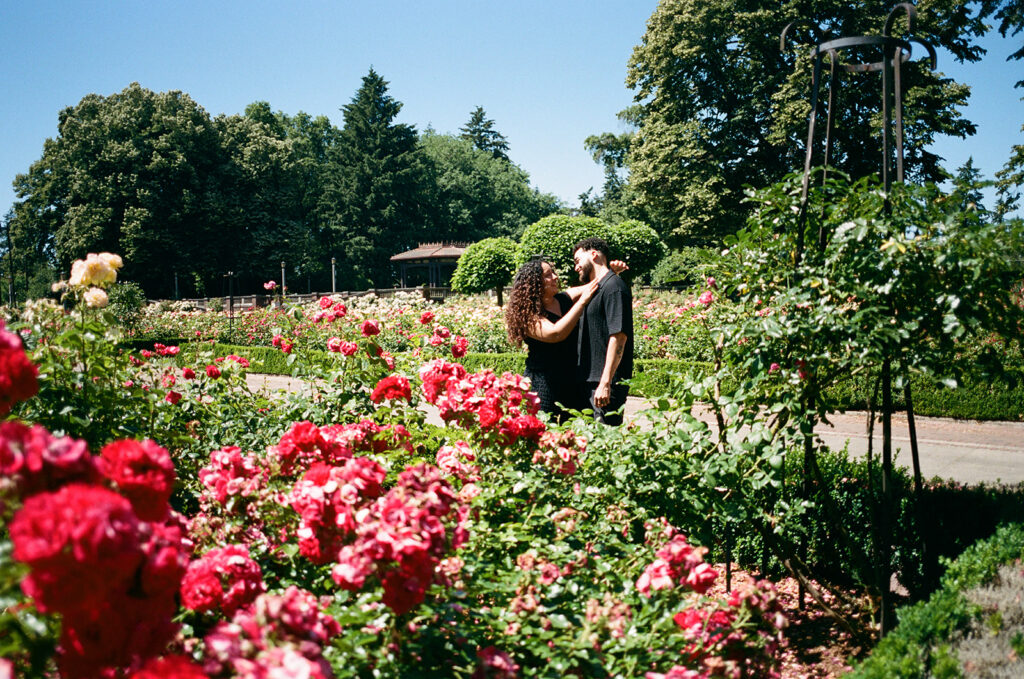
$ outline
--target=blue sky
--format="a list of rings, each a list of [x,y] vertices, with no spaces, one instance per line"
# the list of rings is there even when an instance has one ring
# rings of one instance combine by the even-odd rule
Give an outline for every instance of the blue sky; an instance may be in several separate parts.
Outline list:
[[[472,0],[277,1],[104,1],[7,0],[0,9],[0,150],[0,212],[6,212],[15,199],[10,182],[41,156],[44,139],[55,136],[58,112],[90,93],[113,94],[134,81],[155,91],[183,90],[212,115],[241,113],[251,101],[267,100],[275,110],[327,115],[337,126],[343,124],[339,108],[348,102],[371,66],[390,83],[390,93],[404,105],[399,121],[454,134],[480,104],[510,143],[510,157],[530,174],[532,184],[573,204],[587,187],[601,188],[602,172],[582,146],[586,135],[624,129],[614,115],[632,102],[624,83],[626,65],[657,0],[515,0],[509,3]],[[978,123],[978,134],[969,140],[943,139],[934,147],[953,169],[971,155],[988,178],[1008,159],[1011,144],[1023,144],[1024,103],[1011,84],[1024,73],[1024,64],[1003,62],[1017,40],[988,39],[989,57],[981,64],[959,65],[941,53],[939,69],[975,88],[967,117]]]

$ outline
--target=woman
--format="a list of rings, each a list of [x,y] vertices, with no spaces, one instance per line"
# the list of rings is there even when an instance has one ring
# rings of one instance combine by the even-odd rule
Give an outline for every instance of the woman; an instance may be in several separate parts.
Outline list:
[[[577,323],[587,303],[597,290],[597,280],[560,292],[558,276],[553,266],[543,258],[533,258],[522,266],[515,276],[505,314],[509,341],[516,347],[525,341],[527,348],[525,375],[531,380],[532,388],[540,397],[541,410],[551,414],[556,421],[563,421],[567,416],[563,408],[580,409],[588,406],[582,400],[577,383]],[[623,262],[615,261],[612,268],[618,272],[627,268]]]

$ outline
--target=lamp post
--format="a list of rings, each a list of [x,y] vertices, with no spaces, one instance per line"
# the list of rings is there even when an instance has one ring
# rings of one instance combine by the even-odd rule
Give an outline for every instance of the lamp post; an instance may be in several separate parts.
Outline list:
[[[228,308],[229,332],[233,332],[233,279],[235,275],[233,271],[229,271],[223,276],[227,279],[228,285]]]
[[[332,256],[331,261],[331,270],[332,290],[332,294],[336,294],[336,258]]]
[[[282,302],[284,299],[286,282],[285,275],[285,261],[281,261],[280,265],[281,267],[281,286]]]

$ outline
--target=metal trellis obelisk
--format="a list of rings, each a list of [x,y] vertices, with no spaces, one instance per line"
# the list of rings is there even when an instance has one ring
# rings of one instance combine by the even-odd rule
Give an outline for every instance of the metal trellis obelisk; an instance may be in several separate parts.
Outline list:
[[[928,51],[931,69],[936,68],[936,53],[932,46],[920,40],[892,36],[895,20],[903,13],[907,18],[907,34],[912,32],[916,12],[912,4],[900,3],[887,16],[882,34],[839,38],[818,43],[810,52],[813,63],[811,106],[802,188],[802,214],[806,216],[811,173],[815,152],[815,138],[823,62],[828,56],[829,68],[827,116],[822,164],[827,172],[834,127],[836,95],[841,73],[859,74],[882,71],[882,154],[881,173],[885,192],[889,191],[893,181],[902,182],[904,178],[903,127],[902,115],[903,91],[902,65],[911,58],[913,41]],[[880,625],[883,635],[894,623],[891,601],[891,581],[892,430],[892,357],[885,357],[879,378],[882,398],[881,419],[883,432],[882,451],[882,500],[878,509],[877,540],[878,585],[881,597]],[[906,364],[896,366],[903,373],[916,493],[921,491],[921,477],[910,389]],[[805,461],[808,476],[815,461],[812,440],[805,440]],[[804,223],[801,219],[795,262],[799,265],[804,249]],[[818,231],[817,248],[825,248],[829,237],[822,224]],[[846,56],[851,53],[857,55],[872,54],[872,60],[852,62]],[[781,48],[785,49],[786,35],[794,24],[790,24],[782,31]],[[875,418],[873,398],[870,406],[869,433]]]

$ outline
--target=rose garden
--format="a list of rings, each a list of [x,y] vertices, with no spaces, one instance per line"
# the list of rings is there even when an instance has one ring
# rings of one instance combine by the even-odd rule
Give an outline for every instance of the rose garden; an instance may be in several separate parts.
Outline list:
[[[948,666],[952,639],[999,629],[992,610],[971,603],[962,593],[1024,555],[1024,518],[1016,488],[968,488],[936,479],[919,488],[905,469],[884,483],[880,463],[823,447],[812,428],[838,409],[872,407],[886,356],[918,387],[918,410],[943,415],[944,394],[970,393],[980,402],[1010,396],[1010,419],[1021,418],[1021,272],[1001,253],[1020,248],[1020,226],[982,223],[932,189],[898,186],[887,194],[869,183],[834,179],[813,193],[810,223],[799,222],[797,178],[751,195],[754,217],[707,268],[704,285],[678,293],[637,292],[634,308],[640,370],[633,389],[651,399],[643,424],[610,429],[582,414],[560,426],[537,416],[537,401],[507,345],[499,308],[490,300],[466,297],[435,305],[416,297],[341,298],[226,314],[155,304],[140,310],[109,304],[121,258],[106,253],[75,262],[58,300],[41,298],[10,311],[0,341],[0,521],[0,676],[127,677],[527,677],[532,676],[769,677],[814,664],[800,656],[793,621],[815,615],[828,633],[848,638],[858,676],[916,676]],[[871,653],[893,578],[903,587],[899,625]],[[297,392],[250,390],[246,372],[289,373],[307,386]],[[825,225],[835,236],[793,266],[797,233]],[[601,233],[599,221],[562,219],[558,228]],[[712,411],[716,427],[692,416],[695,405]],[[1017,653],[1024,647],[1019,631],[1006,642]],[[428,408],[436,409],[446,426],[428,423]]]

